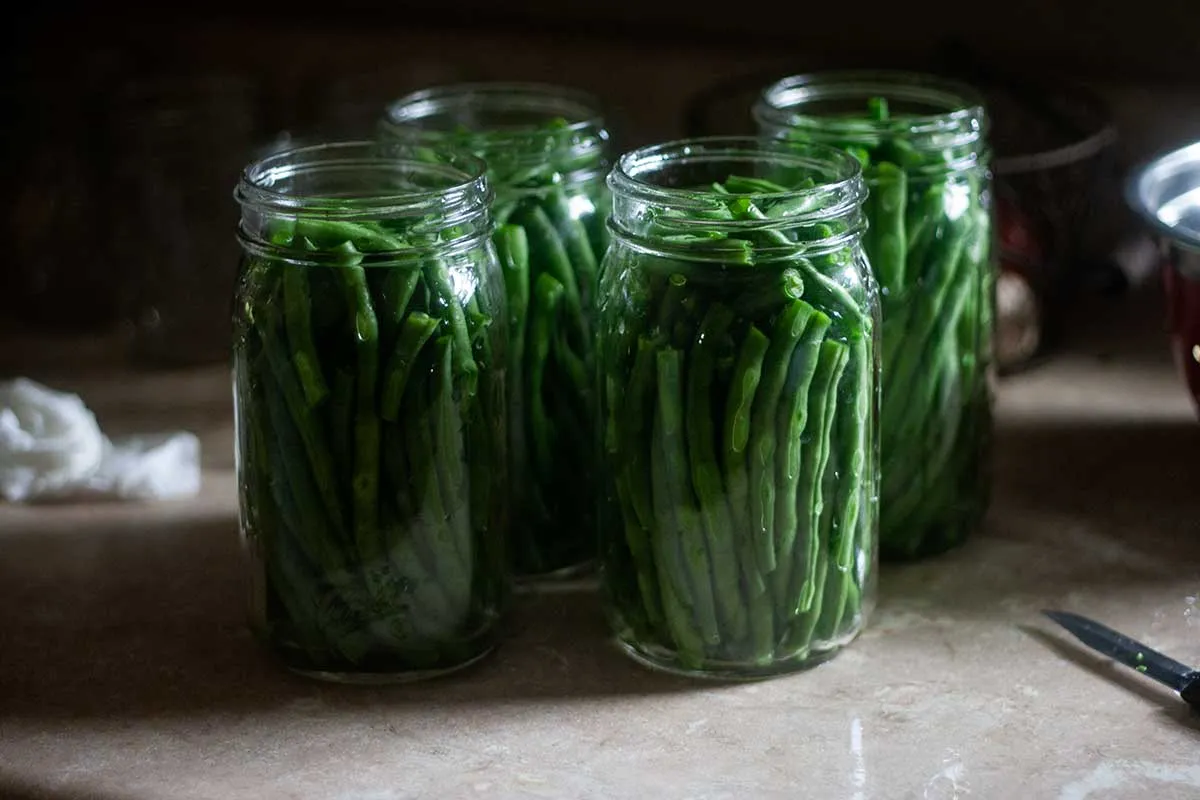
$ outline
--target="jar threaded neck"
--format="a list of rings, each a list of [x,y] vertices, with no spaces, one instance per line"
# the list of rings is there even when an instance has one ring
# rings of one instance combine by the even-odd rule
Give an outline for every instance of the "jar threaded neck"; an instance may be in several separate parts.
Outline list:
[[[304,264],[316,257],[294,243],[282,248],[272,234],[302,221],[346,226],[349,232],[358,224],[386,222],[404,230],[404,245],[375,251],[376,257],[417,255],[433,251],[448,252],[467,247],[490,232],[489,206],[493,197],[482,160],[470,154],[449,149],[413,148],[392,142],[352,141],[312,145],[275,152],[246,166],[233,194],[242,211],[238,235],[246,249]]]
[[[989,155],[987,141],[989,122],[983,99],[971,86],[935,76],[901,71],[834,71],[787,76],[764,88],[751,112],[761,131],[779,138],[797,137],[808,141],[847,146],[871,146],[887,140],[901,140],[916,152],[934,155],[953,168],[962,168],[986,161]],[[885,102],[887,112],[872,116],[871,103]]]
[[[498,188],[507,189],[558,183],[573,183],[602,177],[608,166],[606,153],[609,137],[598,100],[586,92],[548,84],[526,83],[464,83],[426,89],[399,98],[388,106],[380,128],[385,137],[413,144],[435,146],[447,143],[475,154],[487,162],[490,180]]]
[[[861,208],[867,192],[857,160],[836,148],[815,144],[796,144],[749,137],[707,137],[675,141],[631,151],[622,157],[607,179],[614,199],[610,228],[616,236],[637,249],[699,260],[720,261],[726,257],[720,243],[726,234],[768,233],[754,250],[759,260],[796,257],[798,247],[814,255],[841,249],[862,235],[865,225]],[[731,196],[724,186],[746,189]]]

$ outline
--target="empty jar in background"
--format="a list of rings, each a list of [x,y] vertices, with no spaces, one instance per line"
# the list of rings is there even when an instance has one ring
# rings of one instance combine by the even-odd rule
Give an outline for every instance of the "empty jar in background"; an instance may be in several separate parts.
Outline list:
[[[337,143],[282,151],[248,166],[236,191],[242,214],[239,235],[244,253],[234,298],[234,398],[241,529],[252,575],[251,623],[259,638],[291,669],[308,675],[347,682],[403,682],[467,666],[491,650],[507,592],[504,548],[508,502],[505,367],[507,331],[499,269],[490,237],[489,192],[482,162],[472,157],[369,143]]]
[[[455,145],[484,158],[496,197],[492,211],[497,226],[494,238],[503,269],[510,324],[510,420],[514,521],[511,547],[514,570],[520,578],[548,580],[573,576],[592,566],[596,553],[593,477],[596,400],[592,390],[595,286],[598,268],[607,244],[606,222],[610,203],[605,184],[608,135],[598,101],[586,93],[555,86],[498,83],[453,85],[410,94],[389,105],[383,127],[385,136],[419,146]]]
[[[790,672],[830,657],[862,631],[874,597],[877,519],[877,294],[861,244],[865,190],[858,161],[834,148],[742,138],[709,138],[663,144],[626,153],[611,174],[613,240],[602,269],[597,340],[601,423],[601,583],[609,621],[625,650],[643,664],[688,675],[753,679]]]
[[[882,352],[880,545],[883,558],[905,559],[941,552],[961,543],[980,523],[989,503],[991,476],[993,333],[996,271],[986,115],[981,101],[970,88],[932,77],[892,72],[840,72],[788,77],[765,89],[753,110],[762,133],[795,143],[818,142],[837,146],[861,159],[870,193],[864,209],[870,223],[863,242],[880,288],[883,321]]]

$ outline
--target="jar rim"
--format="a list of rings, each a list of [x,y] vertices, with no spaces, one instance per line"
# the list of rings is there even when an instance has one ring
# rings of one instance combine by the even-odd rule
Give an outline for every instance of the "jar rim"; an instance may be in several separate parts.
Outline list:
[[[862,205],[868,194],[861,163],[855,157],[833,146],[817,143],[784,141],[767,137],[709,136],[676,140],[637,149],[624,154],[607,177],[614,201],[608,225],[613,234],[637,249],[692,260],[724,262],[726,253],[709,245],[707,234],[712,231],[793,231],[838,220],[844,224],[839,231],[831,228],[817,238],[806,239],[804,249],[813,256],[840,249],[860,236],[865,227]],[[737,192],[736,197],[768,211],[764,216],[735,219],[715,218],[711,212],[728,211],[731,195],[717,190],[664,185],[647,177],[655,172],[664,175],[673,167],[731,167],[736,164],[800,169],[815,185],[778,191]],[[757,247],[763,263],[796,255],[795,244]],[[690,243],[642,229],[648,221],[661,226],[669,219],[669,227],[684,237],[698,235],[701,239]],[[755,177],[750,170],[744,177]]]
[[[620,157],[609,176],[608,184],[614,192],[667,207],[682,209],[708,209],[717,194],[711,191],[663,186],[641,177],[665,165],[730,160],[773,162],[781,166],[807,167],[820,166],[833,170],[832,177],[808,188],[746,194],[751,199],[769,197],[775,200],[787,200],[814,197],[823,193],[848,194],[848,204],[860,204],[866,195],[861,163],[851,155],[835,147],[816,143],[795,143],[760,137],[723,135],[686,138],[656,144],[628,151]]]
[[[969,84],[932,74],[897,70],[834,70],[791,75],[780,79],[764,88],[752,108],[752,113],[758,123],[805,129],[820,128],[835,134],[843,133],[860,134],[865,126],[879,133],[897,131],[896,117],[890,120],[873,120],[866,113],[865,100],[877,96],[929,106],[933,111],[903,114],[904,131],[915,136],[960,133],[961,141],[940,144],[963,144],[981,139],[987,131],[986,106],[982,95]],[[819,113],[806,114],[801,111],[806,105],[831,100],[863,100],[863,113],[842,118]]]
[[[604,130],[605,122],[598,96],[580,89],[555,84],[534,82],[464,82],[431,87],[406,94],[389,103],[385,110],[385,124],[393,128],[421,130],[415,126],[449,110],[468,107],[486,111],[516,110],[545,114],[545,120],[487,130],[502,141],[506,136],[523,137],[541,130],[546,121],[558,117],[566,118],[567,125],[560,129],[578,133]],[[432,135],[447,133],[451,128],[428,128],[423,131]]]
[[[449,144],[475,152],[487,162],[489,178],[498,192],[540,191],[546,183],[577,185],[603,179],[608,169],[607,144],[609,139],[599,99],[587,91],[548,83],[522,82],[468,82],[431,87],[404,95],[389,104],[379,125],[380,136],[402,142],[432,145]]]
[[[328,219],[398,218],[425,214],[434,209],[458,209],[462,212],[485,210],[491,198],[484,162],[472,154],[449,146],[437,148],[414,148],[398,143],[353,140],[307,144],[285,148],[258,158],[246,166],[234,191],[234,198],[242,206],[269,213],[312,214]],[[300,175],[317,177],[351,169],[361,170],[380,181],[380,190],[352,195],[280,189],[277,184]],[[399,190],[383,187],[383,179],[400,175],[419,175],[434,182],[434,187]]]

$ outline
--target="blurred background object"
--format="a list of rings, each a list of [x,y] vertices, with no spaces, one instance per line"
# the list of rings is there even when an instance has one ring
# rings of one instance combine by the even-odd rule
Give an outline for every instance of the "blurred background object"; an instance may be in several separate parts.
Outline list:
[[[996,324],[994,351],[998,368],[1005,373],[1026,364],[1042,351],[1043,333],[1043,301],[1035,289],[1045,271],[1045,247],[1031,219],[1024,211],[1018,199],[1001,187],[997,187],[995,201],[997,209],[999,260],[999,272],[996,285]]]
[[[1177,249],[1164,265],[1164,280],[1167,298],[1168,329],[1171,335],[1175,360],[1185,379],[1200,415],[1200,252],[1193,250],[1185,254]]]
[[[989,63],[958,42],[943,51],[944,69],[983,89],[993,123],[991,134],[1002,283],[1011,293],[998,299],[997,323],[1000,327],[997,357],[1001,370],[1012,372],[1050,350],[1061,337],[1065,306],[1080,295],[1105,283],[1112,253],[1133,222],[1120,198],[1122,167],[1116,154],[1117,131],[1105,102],[1094,92],[1070,79]],[[1025,286],[1026,300],[1012,305],[1012,288]]]
[[[1019,68],[1000,65],[1007,62],[983,54],[956,36],[932,48],[925,58],[888,62],[970,83],[983,93],[991,120],[992,161],[1002,276],[999,286],[997,359],[1002,370],[1010,372],[1028,365],[1038,356],[1047,353],[1060,336],[1064,306],[1082,292],[1113,284],[1114,251],[1133,223],[1119,196],[1123,169],[1117,150],[1117,128],[1102,96],[1074,80],[1045,73],[1024,64]],[[733,126],[740,132],[753,131],[748,110],[762,88],[785,73],[770,69],[737,76],[704,88],[688,99],[683,115],[685,128],[690,135],[709,135]]]

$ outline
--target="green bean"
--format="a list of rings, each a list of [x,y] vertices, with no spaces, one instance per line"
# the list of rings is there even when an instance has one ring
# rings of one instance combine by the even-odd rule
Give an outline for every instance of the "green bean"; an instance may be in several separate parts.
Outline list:
[[[810,546],[806,555],[804,571],[793,567],[791,596],[798,599],[798,605],[786,610],[792,614],[801,615],[800,620],[793,624],[790,635],[785,643],[786,649],[811,648],[813,634],[819,625],[830,580],[829,574],[831,527],[834,523],[835,504],[831,502],[826,510],[825,498],[833,493],[837,481],[836,471],[827,469],[831,453],[828,436],[832,429],[836,412],[835,401],[837,385],[847,361],[847,348],[839,343],[828,340],[822,344],[821,359],[811,395],[815,407],[810,407],[809,418],[820,427],[822,437],[815,439],[817,445],[806,460],[802,484],[813,487],[801,512],[801,519],[807,518],[810,529]],[[797,587],[794,582],[801,577],[804,583]]]
[[[469,570],[469,565],[474,563],[470,530],[469,488],[464,470],[465,450],[462,438],[462,421],[454,396],[452,357],[451,346],[442,340],[435,346],[434,365],[434,386],[430,400],[434,421],[434,436],[436,459],[447,526],[452,539],[453,548],[464,571]]]
[[[282,506],[284,517],[292,520],[287,531],[297,539],[309,558],[317,563],[329,565],[335,570],[344,568],[345,560],[335,538],[323,527],[328,524],[327,516],[322,512],[318,487],[314,486],[314,476],[306,466],[304,435],[295,416],[289,410],[285,397],[287,393],[277,381],[264,385],[263,392],[270,419],[271,433],[278,443],[280,456],[275,463],[279,465],[288,485],[288,493],[294,505],[294,511]]]
[[[303,392],[293,372],[282,341],[275,332],[273,320],[269,314],[261,331],[263,338],[263,350],[272,375],[299,436],[315,485],[315,492],[324,505],[325,516],[335,534],[340,535],[346,531],[346,523],[331,466],[328,444],[303,396]]]
[[[439,577],[450,614],[454,619],[464,619],[468,614],[470,586],[460,552],[461,544],[451,526],[450,517],[461,498],[455,495],[452,487],[443,487],[441,473],[434,458],[440,458],[432,431],[437,428],[438,409],[434,405],[432,392],[428,384],[436,379],[433,370],[445,368],[434,358],[435,365],[421,385],[417,387],[413,411],[406,426],[406,452],[410,466],[410,478],[415,506],[413,526],[417,550],[430,566],[431,571]]]
[[[429,259],[425,266],[425,277],[438,300],[439,313],[445,313],[453,343],[454,360],[457,374],[463,376],[463,397],[468,398],[474,396],[478,377],[478,367],[474,358],[467,325],[459,294],[455,289],[445,262],[440,259]]]
[[[395,346],[397,333],[404,318],[421,277],[421,271],[414,265],[409,266],[378,270],[383,273],[377,306],[380,329],[380,339],[384,350],[389,351]]]
[[[334,250],[346,243],[352,245],[355,250],[362,253],[388,252],[405,250],[409,247],[404,240],[385,231],[376,223],[359,223],[335,220],[317,220],[301,219],[295,222],[295,236],[307,238],[319,250]]]
[[[657,351],[658,402],[654,425],[655,448],[652,469],[663,474],[662,493],[655,492],[656,516],[659,522],[659,536],[666,539],[664,550],[682,561],[672,574],[687,576],[695,624],[705,645],[715,645],[721,641],[721,632],[717,621],[709,558],[688,478],[686,450],[682,429],[681,353],[673,348],[665,347]]]
[[[832,321],[822,312],[813,310],[792,358],[786,383],[789,402],[779,409],[777,423],[778,437],[782,445],[777,462],[776,482],[781,488],[777,494],[775,535],[774,540],[777,568],[772,578],[772,587],[776,601],[784,607],[789,601],[791,569],[799,522],[797,515],[797,492],[801,486],[801,460],[808,423],[808,399],[819,362],[823,339]],[[808,439],[814,442],[816,437],[809,435]]]
[[[303,269],[288,269],[283,273],[284,314],[289,342],[292,349],[292,361],[309,406],[317,406],[328,393],[321,366],[312,337],[311,316],[309,304],[309,289],[307,272]]]
[[[628,393],[623,398],[613,397],[612,409],[623,409],[620,418],[623,430],[618,436],[618,450],[626,455],[625,460],[616,466],[616,490],[622,505],[628,509],[625,527],[625,537],[636,569],[646,616],[655,626],[665,619],[664,610],[667,598],[660,598],[656,567],[662,568],[650,542],[657,527],[652,497],[650,459],[644,443],[651,433],[643,421],[652,413],[656,382],[656,348],[650,340],[640,336]]]
[[[748,318],[756,318],[764,314],[768,314],[790,300],[799,300],[803,296],[804,284],[798,269],[786,268],[778,273],[778,276],[765,281],[754,281],[732,301],[732,305],[739,315]]]
[[[905,286],[905,258],[907,250],[907,237],[904,223],[906,212],[908,188],[907,174],[894,165],[885,162],[877,167],[868,202],[868,215],[871,222],[864,237],[864,245],[874,256],[871,263],[879,278],[881,284],[891,287]]]
[[[336,473],[342,475],[351,474],[353,469],[354,424],[355,406],[355,378],[352,372],[343,368],[338,368],[335,373],[330,404],[330,422],[329,435]]]
[[[756,552],[759,569],[765,576],[776,568],[774,538],[775,486],[774,456],[776,444],[776,420],[779,400],[796,345],[813,310],[809,304],[797,301],[790,304],[779,314],[764,361],[761,380],[755,398],[751,428],[753,433],[748,450],[750,469],[750,522],[756,543]]]
[[[859,402],[839,408],[837,423],[843,428],[838,440],[844,445],[835,468],[845,477],[832,505],[836,516],[822,520],[822,530],[829,530],[827,550],[830,560],[823,591],[822,611],[816,633],[821,640],[832,641],[842,635],[844,614],[848,604],[850,587],[854,585],[854,575],[857,568],[856,554],[865,551],[858,537],[857,523],[867,448],[864,436],[865,417],[869,412],[868,400],[871,394],[865,385],[869,380],[860,361],[845,378],[857,385],[849,387]],[[866,354],[859,341],[854,346],[858,360]],[[837,383],[831,389],[831,400],[836,397]],[[844,359],[842,364],[849,365],[850,359]]]
[[[563,245],[581,285],[580,290],[582,301],[586,306],[594,289],[598,268],[597,261],[585,228],[571,209],[565,193],[559,188],[548,193],[544,208],[551,222],[559,233]]]
[[[749,421],[762,370],[762,364],[770,344],[767,337],[751,324],[744,336],[726,400],[722,458],[733,529],[743,531],[738,538],[738,558],[751,609],[749,616],[754,650],[762,657],[772,649],[773,634],[770,614],[762,613],[762,605],[767,596],[768,586],[757,564],[749,501],[749,487],[745,450],[749,435]]]
[[[760,178],[734,175],[730,175],[724,183],[724,190],[729,193],[738,194],[768,194],[785,193],[789,190],[782,185]]]
[[[791,572],[787,595],[789,604],[784,611],[790,615],[809,612],[813,605],[814,598],[822,587],[814,569],[826,545],[826,540],[821,537],[821,520],[824,509],[823,480],[830,451],[829,442],[826,434],[834,415],[830,394],[845,363],[845,346],[828,339],[821,344],[817,367],[808,396],[807,421],[816,430],[805,450],[799,483],[802,493],[798,499],[797,519],[808,528],[806,553],[797,553]]]
[[[701,325],[692,354],[688,377],[686,417],[688,451],[691,467],[691,478],[699,504],[704,527],[707,549],[711,557],[716,603],[721,613],[722,626],[729,638],[736,641],[745,637],[747,630],[746,606],[739,589],[740,578],[737,554],[729,535],[732,523],[725,495],[719,462],[717,458],[712,420],[712,389],[716,347],[734,320],[733,311],[719,303],[714,303],[709,309]]]
[[[405,318],[395,349],[388,360],[380,409],[380,418],[393,423],[398,420],[402,399],[412,370],[422,349],[438,327],[439,321],[420,311],[414,311]]]
[[[515,390],[523,385],[522,380],[531,282],[528,240],[524,229],[519,226],[505,224],[497,227],[494,238],[505,281],[510,337],[510,386]],[[510,395],[513,405],[510,411],[510,417],[513,421],[512,440],[515,447],[523,451],[525,418],[521,391],[515,391]],[[522,460],[521,453],[514,453],[516,461]]]
[[[531,268],[540,275],[545,274],[551,276],[561,284],[564,290],[563,301],[570,320],[577,320],[584,334],[588,331],[587,318],[584,314],[582,300],[575,271],[563,243],[550,219],[542,208],[534,206],[526,209],[519,220],[525,229],[529,242]]]
[[[355,436],[354,473],[352,481],[355,537],[359,553],[365,563],[374,563],[382,557],[378,526],[378,502],[380,421],[376,408],[376,389],[378,366],[378,325],[363,268],[359,266],[345,266],[339,272],[345,284],[349,306],[353,311],[356,363],[357,397],[354,431]]]
[[[555,320],[564,301],[565,291],[561,283],[549,274],[543,273],[538,278],[534,288],[531,316],[530,343],[526,368],[528,376],[527,400],[530,408],[536,469],[539,475],[547,475],[556,468],[554,460],[556,431],[547,409],[543,384],[547,360],[550,354]]]

